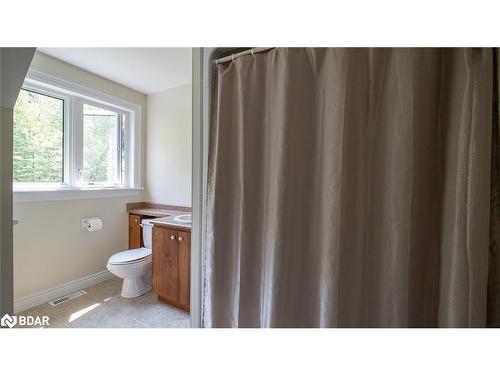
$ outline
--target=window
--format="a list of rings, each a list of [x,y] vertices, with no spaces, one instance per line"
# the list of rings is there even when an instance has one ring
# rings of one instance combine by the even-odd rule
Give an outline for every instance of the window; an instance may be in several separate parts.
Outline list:
[[[140,176],[140,107],[106,95],[35,72],[30,72],[14,108],[14,136],[13,165],[14,201],[85,198],[95,196],[128,195],[139,192]]]
[[[83,182],[89,185],[121,185],[124,178],[124,171],[121,167],[123,162],[122,153],[124,146],[122,142],[123,134],[123,130],[122,125],[125,121],[124,115],[95,106],[84,104],[83,115]]]
[[[64,100],[46,95],[22,89],[14,109],[13,150],[13,177],[15,183],[62,183],[64,179],[63,149],[64,145]]]

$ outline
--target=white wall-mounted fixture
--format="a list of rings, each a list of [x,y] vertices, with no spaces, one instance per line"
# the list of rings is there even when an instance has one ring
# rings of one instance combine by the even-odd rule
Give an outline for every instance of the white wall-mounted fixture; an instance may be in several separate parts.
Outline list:
[[[103,226],[103,223],[101,219],[97,217],[91,217],[87,218],[82,218],[81,221],[81,230],[83,231],[87,231],[92,232],[102,230]]]

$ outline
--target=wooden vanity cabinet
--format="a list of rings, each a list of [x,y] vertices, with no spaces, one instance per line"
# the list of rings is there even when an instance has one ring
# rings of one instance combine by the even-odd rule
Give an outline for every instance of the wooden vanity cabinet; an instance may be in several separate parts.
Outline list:
[[[190,308],[190,232],[172,228],[158,226],[154,225],[153,230],[152,259],[152,287],[154,292],[158,295],[158,299],[162,301],[185,310],[189,312]]]
[[[129,249],[141,248],[143,245],[141,225],[142,216],[134,214],[129,214]]]

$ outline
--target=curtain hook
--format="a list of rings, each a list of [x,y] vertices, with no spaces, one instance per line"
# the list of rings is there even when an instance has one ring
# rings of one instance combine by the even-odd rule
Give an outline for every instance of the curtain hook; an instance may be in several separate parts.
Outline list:
[[[231,54],[232,62],[236,61],[235,60],[234,58],[234,54]]]
[[[251,49],[251,53],[254,58],[254,53],[253,49]]]

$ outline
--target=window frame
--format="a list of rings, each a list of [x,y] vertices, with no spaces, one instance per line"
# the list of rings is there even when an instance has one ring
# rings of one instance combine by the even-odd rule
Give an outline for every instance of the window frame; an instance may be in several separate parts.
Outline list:
[[[29,70],[22,88],[33,92],[63,100],[64,115],[63,142],[63,183],[13,183],[14,202],[38,201],[72,199],[80,199],[121,196],[138,195],[142,191],[141,182],[141,106],[126,101],[37,71]],[[83,166],[83,104],[88,104],[115,112],[125,117],[125,171],[122,184],[84,184],[80,177]]]
[[[122,182],[119,184],[115,183],[111,185],[109,184],[100,182],[92,184],[83,182],[82,178],[84,161],[83,158],[84,126],[84,114],[83,111],[78,120],[82,123],[77,125],[81,127],[81,138],[76,140],[78,143],[75,148],[76,155],[75,156],[75,171],[79,174],[75,177],[78,179],[78,185],[82,187],[100,187],[104,188],[115,187],[122,188],[128,186]],[[78,104],[81,105],[82,112],[85,105],[96,107],[117,113],[120,116],[125,116],[125,131],[128,127],[130,122],[130,113],[126,111],[111,106],[86,99],[80,99]],[[121,152],[123,151],[122,144],[122,136],[121,132],[117,139],[117,147],[119,147]],[[116,159],[117,165],[117,173],[121,171],[122,164],[121,157]],[[128,177],[129,173],[128,168],[125,168],[123,179],[124,181],[128,181]],[[125,135],[125,144],[129,144],[129,136]],[[128,165],[127,161],[128,153],[125,153],[125,164]],[[122,123],[118,122],[117,126],[120,127]],[[129,149],[125,146],[125,150]],[[114,177],[117,179],[118,175]]]
[[[14,191],[23,190],[38,190],[55,189],[68,188],[69,186],[67,183],[69,175],[69,166],[70,156],[67,149],[68,149],[67,145],[70,138],[71,130],[69,126],[70,118],[70,97],[47,88],[39,87],[30,82],[27,82],[22,86],[22,90],[28,91],[33,93],[50,97],[55,99],[62,100],[63,104],[63,165],[62,182],[58,183],[54,182],[14,182]]]

